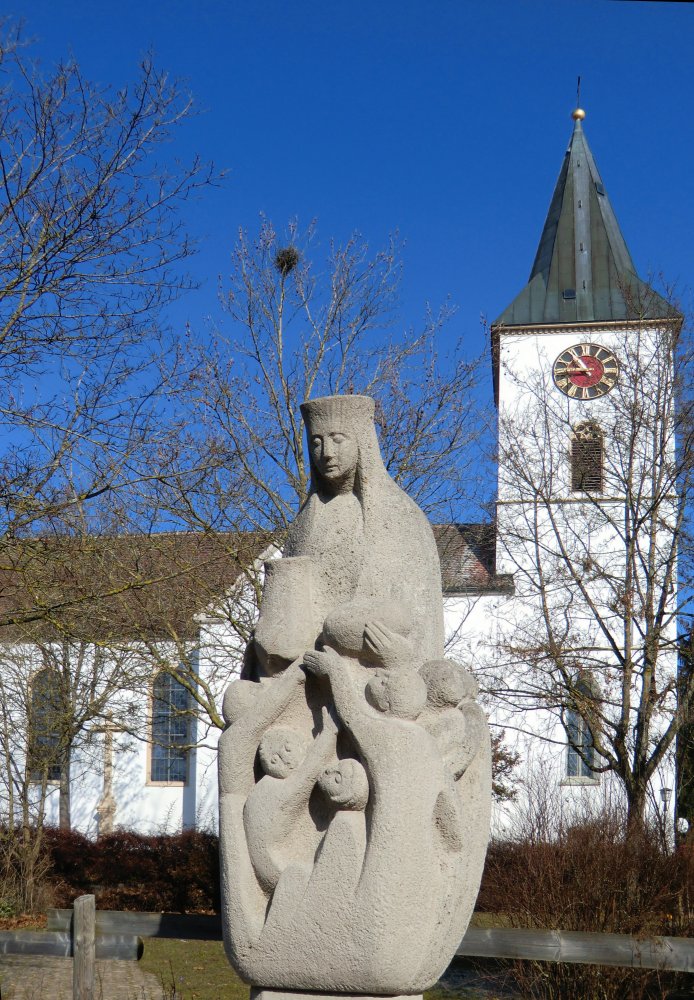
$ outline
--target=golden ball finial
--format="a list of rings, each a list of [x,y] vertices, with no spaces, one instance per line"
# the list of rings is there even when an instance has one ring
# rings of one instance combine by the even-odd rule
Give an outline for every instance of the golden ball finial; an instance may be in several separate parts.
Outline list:
[[[576,108],[572,113],[572,118],[576,121],[581,121],[585,119],[586,115],[586,111],[580,108]]]

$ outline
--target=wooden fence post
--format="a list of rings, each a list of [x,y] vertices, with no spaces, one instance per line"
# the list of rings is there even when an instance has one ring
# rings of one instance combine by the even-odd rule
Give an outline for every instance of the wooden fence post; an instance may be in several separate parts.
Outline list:
[[[95,958],[95,895],[84,895],[74,900],[73,913],[73,1000],[94,1000]]]

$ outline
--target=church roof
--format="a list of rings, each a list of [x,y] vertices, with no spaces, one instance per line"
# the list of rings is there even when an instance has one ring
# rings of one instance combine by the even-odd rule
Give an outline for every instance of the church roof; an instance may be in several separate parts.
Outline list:
[[[443,591],[447,594],[474,594],[507,593],[513,591],[513,579],[511,575],[496,574],[496,524],[492,522],[477,523],[453,523],[432,525],[440,559]]]
[[[158,534],[27,539],[3,550],[3,564],[0,568],[0,643],[50,641],[58,637],[105,643],[121,640],[191,640],[199,631],[198,616],[215,605],[273,542],[269,533],[163,532]]]
[[[0,651],[3,643],[48,642],[60,638],[104,643],[143,640],[194,640],[199,632],[201,616],[222,617],[231,613],[239,625],[239,609],[234,610],[234,584],[279,541],[269,533],[176,532],[145,535],[91,536],[80,538],[27,539],[5,547],[0,572]],[[492,523],[433,525],[441,563],[443,588],[446,593],[475,593],[506,592],[512,585],[512,579],[495,574],[495,531]]]
[[[677,316],[671,305],[638,276],[583,130],[584,111],[574,111],[574,129],[564,158],[545,222],[528,283],[492,326],[525,326],[659,319]]]

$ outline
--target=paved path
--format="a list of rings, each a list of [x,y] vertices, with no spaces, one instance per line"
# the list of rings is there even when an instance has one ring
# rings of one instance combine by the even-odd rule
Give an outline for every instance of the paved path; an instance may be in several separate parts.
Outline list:
[[[72,1000],[72,959],[54,957],[3,955],[0,959],[0,1000]],[[97,960],[96,967],[95,1000],[164,1000],[164,993],[160,982],[153,974],[143,972],[135,961],[115,960]]]

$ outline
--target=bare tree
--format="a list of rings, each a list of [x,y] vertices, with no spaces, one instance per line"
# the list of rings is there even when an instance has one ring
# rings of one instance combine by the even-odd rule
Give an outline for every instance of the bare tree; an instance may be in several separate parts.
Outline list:
[[[19,864],[22,900],[30,906],[41,857],[41,833],[48,785],[61,781],[61,824],[70,823],[69,777],[76,749],[89,747],[114,711],[124,727],[131,722],[127,703],[147,673],[133,648],[124,649],[121,624],[113,619],[114,602],[127,592],[138,593],[148,580],[129,566],[127,573],[106,572],[97,550],[98,534],[117,534],[133,522],[129,501],[135,484],[162,472],[155,462],[180,357],[176,343],[161,324],[166,305],[191,286],[184,264],[194,249],[180,218],[184,201],[216,179],[210,167],[195,159],[187,167],[174,159],[169,145],[192,113],[190,96],[146,59],[132,84],[118,91],[91,84],[72,60],[44,72],[32,59],[17,27],[5,21],[0,38],[0,548],[0,634],[3,640],[0,679],[3,814],[8,823],[3,843],[5,867]],[[110,636],[118,633],[118,644],[109,649]]]
[[[300,403],[311,396],[339,392],[362,392],[376,396],[380,443],[388,470],[434,519],[447,520],[481,509],[489,488],[483,472],[484,436],[488,421],[476,393],[483,357],[465,358],[460,341],[443,350],[452,309],[427,316],[422,330],[396,334],[399,257],[395,241],[375,254],[355,235],[342,247],[331,243],[322,260],[314,225],[303,234],[293,222],[282,239],[265,220],[255,241],[242,231],[233,254],[231,276],[221,292],[226,321],[213,337],[190,341],[191,373],[180,386],[182,419],[159,449],[157,461],[168,474],[142,483],[136,488],[144,522],[187,531],[174,546],[164,536],[147,538],[150,553],[159,552],[184,603],[193,600],[209,629],[197,646],[160,586],[147,599],[161,601],[158,634],[142,629],[138,637],[158,670],[165,670],[187,691],[198,746],[224,726],[220,702],[232,670],[240,667],[244,648],[253,631],[262,588],[262,556],[281,547],[285,531],[309,491]],[[499,746],[499,792],[511,794],[503,781],[516,760]]]
[[[692,481],[692,361],[690,336],[673,310],[672,320],[628,323],[619,344],[619,378],[613,390],[576,423],[576,416],[542,372],[525,384],[523,404],[499,428],[499,538],[504,565],[515,576],[515,609],[503,625],[503,647],[489,678],[496,697],[521,730],[527,728],[533,709],[543,708],[561,724],[565,738],[591,774],[613,773],[623,787],[631,825],[642,823],[652,779],[671,756],[683,720],[681,706],[691,701],[693,678],[678,671],[677,619],[691,611],[691,535],[688,521]]]
[[[91,501],[142,475],[142,442],[156,436],[164,381],[161,354],[171,366],[171,348],[159,326],[162,308],[190,284],[181,267],[193,249],[180,221],[179,209],[187,197],[213,179],[209,168],[197,161],[183,168],[164,155],[164,146],[191,113],[191,100],[147,59],[133,85],[116,92],[90,84],[73,61],[62,63],[46,75],[29,59],[18,29],[6,24],[0,43],[0,327],[0,430],[4,441],[0,462],[0,541],[4,543],[84,517]]]
[[[231,276],[220,292],[228,320],[210,337],[190,344],[196,360],[184,391],[193,404],[194,426],[172,443],[171,463],[184,471],[177,485],[169,481],[157,501],[173,519],[190,525],[283,531],[306,496],[308,485],[299,403],[318,394],[362,392],[376,396],[381,444],[388,470],[433,518],[450,519],[480,500],[479,443],[483,420],[475,394],[481,358],[465,359],[459,343],[447,339],[451,308],[427,316],[421,331],[394,334],[400,266],[397,246],[392,241],[385,250],[374,253],[354,235],[343,247],[330,243],[325,259],[313,265],[310,251],[319,252],[314,225],[303,234],[293,222],[282,240],[266,220],[254,240],[242,231],[233,253]]]
[[[204,727],[222,728],[220,701],[230,657],[203,675],[197,667],[193,618],[203,608],[214,609],[235,659],[248,636],[259,589],[258,557],[284,530],[307,491],[299,403],[321,392],[370,392],[378,397],[384,455],[392,473],[433,515],[449,518],[480,492],[464,459],[479,437],[478,407],[471,400],[480,362],[465,360],[457,347],[439,350],[447,308],[426,320],[422,332],[393,337],[399,265],[396,246],[371,256],[356,236],[343,247],[331,246],[317,274],[308,260],[316,231],[301,234],[294,225],[283,240],[264,222],[256,242],[241,233],[224,299],[230,329],[184,343],[185,366],[156,326],[162,307],[187,286],[179,267],[191,250],[175,214],[183,200],[212,177],[197,161],[184,170],[162,168],[156,153],[191,111],[188,99],[147,61],[134,87],[111,95],[89,84],[71,62],[44,78],[27,60],[16,36],[6,37],[1,59],[9,84],[0,94],[0,119],[4,143],[0,169],[7,207],[0,215],[0,382],[9,390],[0,421],[10,443],[0,462],[0,504],[3,520],[0,549],[4,587],[0,618],[8,636],[31,635],[49,651],[111,650],[114,682],[123,661],[130,666],[118,682],[136,691],[145,679],[125,653],[146,650],[150,670],[166,669],[189,690],[193,710]],[[89,565],[99,533],[109,541],[110,570],[73,573],[74,565]],[[195,552],[169,546],[164,527],[196,533]],[[78,719],[83,734],[103,723],[101,694]],[[73,663],[64,693],[77,691]]]
[[[100,772],[102,765],[101,739],[113,714],[133,728],[140,713],[137,694],[132,685],[132,678],[145,672],[141,663],[134,667],[135,650],[106,652],[97,642],[55,637],[50,641],[35,634],[22,636],[15,634],[12,641],[3,643],[0,658],[0,794],[4,823],[0,854],[4,892],[24,909],[31,909],[38,901],[35,895],[44,873],[43,840],[49,794],[57,793],[59,803],[58,818],[60,829],[71,829],[71,790],[73,779],[83,780],[86,773]]]
[[[314,225],[303,234],[293,222],[282,239],[265,219],[255,240],[242,231],[233,253],[231,274],[221,293],[226,318],[212,337],[191,341],[192,372],[179,389],[187,404],[184,423],[172,432],[162,454],[170,475],[142,484],[139,497],[143,510],[157,511],[158,522],[228,540],[233,537],[262,537],[264,546],[281,544],[285,530],[308,493],[308,475],[304,457],[304,432],[299,406],[307,398],[323,394],[360,392],[376,396],[381,447],[388,470],[434,519],[451,519],[480,505],[484,495],[481,468],[484,415],[475,394],[482,358],[466,359],[458,342],[441,351],[451,310],[447,307],[426,319],[422,331],[395,335],[400,264],[396,243],[375,254],[355,235],[342,247],[331,242],[322,261]],[[257,601],[260,591],[258,549],[252,549],[253,559],[240,569],[249,598]],[[231,609],[226,621],[235,637],[237,660],[253,624]],[[193,677],[190,694],[214,725],[221,725],[221,713]],[[193,573],[205,590],[204,574]],[[320,260],[312,264],[312,250]]]

